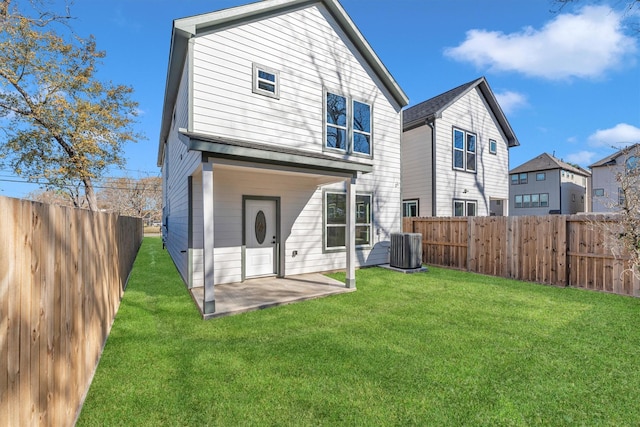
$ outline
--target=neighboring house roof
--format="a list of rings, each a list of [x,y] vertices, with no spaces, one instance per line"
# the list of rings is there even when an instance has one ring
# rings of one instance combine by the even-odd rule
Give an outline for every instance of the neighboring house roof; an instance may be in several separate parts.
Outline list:
[[[587,177],[591,175],[590,172],[583,168],[569,164],[552,156],[547,153],[542,153],[542,154],[509,171],[510,174],[558,169],[563,169]]]
[[[158,159],[158,166],[162,163],[164,142],[168,135],[182,71],[187,52],[188,40],[193,37],[223,27],[231,27],[257,19],[264,19],[268,17],[316,4],[323,4],[366,61],[399,106],[404,108],[408,103],[408,98],[343,8],[337,0],[264,0],[258,2],[199,15],[174,20],[171,41],[160,136]]]
[[[602,166],[610,166],[616,164],[616,159],[621,156],[627,154],[633,150],[640,152],[640,142],[632,145],[625,147],[593,164],[588,167],[591,168]]]
[[[518,146],[519,142],[508,121],[489,86],[484,76],[464,84],[404,110],[403,115],[403,130],[408,130],[432,122],[436,119],[442,117],[442,112],[473,89],[478,88],[484,97],[499,125],[507,139],[509,147]]]

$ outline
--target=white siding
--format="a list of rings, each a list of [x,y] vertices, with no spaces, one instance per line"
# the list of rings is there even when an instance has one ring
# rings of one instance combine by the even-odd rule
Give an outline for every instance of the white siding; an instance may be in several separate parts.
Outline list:
[[[169,163],[169,179],[166,191],[170,226],[168,237],[169,251],[184,279],[188,276],[187,256],[188,232],[187,177],[193,173],[194,217],[193,286],[202,286],[202,204],[201,175],[198,171],[201,153],[188,151],[177,139],[177,127],[184,127],[194,132],[268,145],[288,146],[314,152],[322,152],[324,144],[323,102],[325,88],[352,99],[369,103],[372,107],[372,157],[334,156],[371,164],[375,172],[358,177],[357,192],[373,193],[372,248],[357,251],[357,266],[387,263],[390,234],[401,230],[400,164],[401,109],[392,99],[323,6],[313,6],[297,11],[224,29],[193,39],[192,102],[188,102],[186,72],[178,100],[177,126],[171,131],[165,159]],[[313,175],[252,168],[249,162],[244,167],[221,165],[212,160],[214,199],[214,284],[238,282],[242,279],[242,196],[268,196],[281,198],[281,232],[284,262],[283,274],[288,275],[345,268],[346,252],[324,253],[323,248],[323,189]],[[252,63],[280,71],[280,99],[252,93]],[[344,190],[344,182],[331,187]]]
[[[167,249],[185,282],[188,277],[187,253],[188,239],[188,176],[196,169],[199,164],[201,156],[199,152],[189,152],[184,144],[178,140],[177,132],[179,128],[186,128],[188,119],[188,82],[186,70],[189,64],[185,64],[179,92],[177,97],[175,115],[165,149],[163,171],[164,175],[163,184],[163,191],[165,195],[165,223],[168,227],[166,233],[166,241]]]
[[[477,200],[477,215],[482,216],[489,215],[490,199],[509,199],[508,172],[509,157],[507,141],[489,107],[479,91],[476,87],[444,111],[441,118],[436,120],[436,202],[437,216],[453,216],[453,199]],[[453,169],[453,127],[477,134],[477,173],[470,173]],[[492,155],[489,151],[489,138],[497,141],[497,153]]]
[[[425,125],[410,130],[403,133],[402,138],[402,200],[415,199],[419,200],[419,209],[418,216],[432,216],[432,127]]]
[[[355,49],[342,38],[337,25],[321,5],[308,8],[214,32],[195,39],[194,48],[195,65],[193,70],[194,94],[193,131],[258,143],[291,146],[300,149],[318,152],[323,149],[323,88],[372,104],[384,96],[370,76],[370,71],[363,60],[354,55]],[[280,100],[252,93],[252,66],[253,62],[280,71]],[[381,116],[389,113],[384,111],[377,114]],[[368,159],[355,158],[368,163]],[[381,130],[373,129],[376,134]]]
[[[284,275],[289,275],[345,268],[346,255],[344,251],[325,253],[323,249],[323,189],[345,190],[344,183],[318,187],[315,177],[298,174],[288,174],[273,172],[262,172],[246,168],[230,168],[214,164],[214,204],[215,208],[214,231],[215,248],[214,263],[216,284],[239,282],[242,278],[242,196],[258,196],[279,197],[281,202],[281,234],[285,267]],[[373,205],[372,248],[358,249],[356,266],[374,265],[388,262],[388,245],[391,233],[400,231],[399,184],[399,176],[387,185],[371,176],[359,178],[357,192],[373,193]],[[194,264],[194,286],[202,286],[202,262]],[[293,251],[297,251],[297,255],[293,257]]]

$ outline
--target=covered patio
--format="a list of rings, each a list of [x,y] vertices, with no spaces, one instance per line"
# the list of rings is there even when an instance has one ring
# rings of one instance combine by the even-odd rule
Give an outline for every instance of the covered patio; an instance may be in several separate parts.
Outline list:
[[[250,279],[240,283],[223,284],[215,286],[216,312],[205,315],[203,308],[204,296],[204,287],[190,288],[190,293],[204,320],[252,311],[333,295],[356,291],[356,288],[347,288],[344,283],[330,278],[319,273],[308,274],[289,276],[285,278],[269,277]]]

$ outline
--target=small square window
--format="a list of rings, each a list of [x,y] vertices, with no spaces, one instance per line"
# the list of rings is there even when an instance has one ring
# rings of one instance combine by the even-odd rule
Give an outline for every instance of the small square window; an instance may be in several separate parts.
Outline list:
[[[546,173],[544,172],[540,172],[536,174],[536,181],[542,181],[546,180]]]
[[[492,154],[496,154],[497,152],[497,143],[495,140],[491,139],[489,141],[489,152]]]
[[[596,188],[598,189],[594,189],[593,192],[595,197],[603,197],[604,195],[604,189],[602,188]]]
[[[279,72],[269,68],[257,64],[253,64],[253,93],[259,94],[279,99],[279,87],[280,85]]]

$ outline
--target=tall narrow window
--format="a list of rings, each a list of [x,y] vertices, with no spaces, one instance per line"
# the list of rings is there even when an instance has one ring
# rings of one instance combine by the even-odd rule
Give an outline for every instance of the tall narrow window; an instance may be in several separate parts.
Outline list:
[[[515,198],[515,207],[518,208],[522,208],[522,195],[516,195]]]
[[[353,152],[358,153],[367,154],[367,155],[371,154],[371,109],[370,105],[356,101],[353,101]]]
[[[476,172],[476,136],[468,133],[467,135],[466,160],[466,170]]]
[[[454,168],[459,169],[464,169],[464,132],[460,131],[461,130],[454,129],[454,137],[453,156]]]
[[[326,93],[326,146],[329,148],[345,151],[347,150],[347,101],[345,97],[331,93]]]
[[[549,194],[547,193],[544,193],[540,194],[540,206],[543,207],[548,207],[549,205]]]

